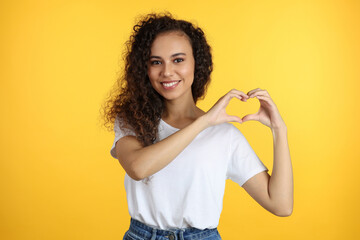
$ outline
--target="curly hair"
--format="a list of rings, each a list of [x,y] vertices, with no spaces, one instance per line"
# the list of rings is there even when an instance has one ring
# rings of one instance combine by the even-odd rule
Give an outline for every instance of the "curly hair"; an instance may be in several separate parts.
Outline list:
[[[194,78],[192,86],[192,95],[195,103],[205,95],[207,87],[210,82],[210,75],[213,69],[211,49],[206,40],[204,32],[198,27],[187,21],[174,19],[170,13],[158,14],[152,13],[143,17],[133,28],[133,32],[126,44],[124,73],[118,80],[118,84],[119,88],[115,98],[106,102],[105,111],[105,121],[114,123],[117,117],[122,120],[122,127],[132,129],[135,133],[138,140],[145,146],[153,144],[158,134],[158,125],[162,115],[165,106],[163,97],[154,90],[147,74],[147,63],[150,56],[152,44],[158,34],[166,32],[178,31],[186,34],[190,41],[192,48],[195,61]]]

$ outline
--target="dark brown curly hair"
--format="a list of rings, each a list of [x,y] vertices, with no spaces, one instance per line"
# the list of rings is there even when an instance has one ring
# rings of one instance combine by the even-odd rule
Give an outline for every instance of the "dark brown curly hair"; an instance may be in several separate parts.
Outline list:
[[[164,109],[164,98],[154,90],[147,75],[147,63],[149,59],[151,46],[158,34],[173,31],[179,31],[185,33],[188,37],[192,46],[195,63],[194,80],[192,86],[192,94],[195,102],[204,96],[208,85],[210,82],[210,75],[213,69],[211,49],[206,40],[204,32],[198,27],[187,21],[174,19],[170,13],[167,12],[163,14],[158,14],[152,13],[145,16],[133,27],[133,32],[126,44],[125,61],[124,72],[118,80],[118,88],[115,92],[116,96],[107,100],[103,106],[104,112],[105,125],[111,122],[111,129],[117,117],[122,120],[123,127],[132,129],[135,133],[138,140],[145,146],[151,145],[157,137],[158,131],[158,125]]]

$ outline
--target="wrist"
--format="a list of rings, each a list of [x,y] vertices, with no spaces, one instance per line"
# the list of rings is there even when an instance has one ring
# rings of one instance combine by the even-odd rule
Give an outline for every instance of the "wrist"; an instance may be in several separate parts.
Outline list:
[[[272,133],[274,137],[284,135],[286,136],[287,134],[287,128],[285,124],[284,125],[271,128]]]
[[[199,125],[199,126],[201,129],[201,131],[211,126],[210,122],[207,118],[205,113],[204,115],[201,116],[196,119],[196,121]]]
[[[286,131],[287,129],[287,127],[284,121],[282,120],[280,121],[279,121],[275,124],[272,125],[271,128],[272,131]]]

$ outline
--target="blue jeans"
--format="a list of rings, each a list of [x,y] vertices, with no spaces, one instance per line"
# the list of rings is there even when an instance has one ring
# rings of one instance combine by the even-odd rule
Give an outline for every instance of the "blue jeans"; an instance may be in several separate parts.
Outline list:
[[[128,231],[124,234],[123,240],[221,240],[221,238],[217,228],[200,230],[201,229],[193,228],[173,229],[163,230],[151,227],[143,223],[131,218],[130,223],[130,227]]]

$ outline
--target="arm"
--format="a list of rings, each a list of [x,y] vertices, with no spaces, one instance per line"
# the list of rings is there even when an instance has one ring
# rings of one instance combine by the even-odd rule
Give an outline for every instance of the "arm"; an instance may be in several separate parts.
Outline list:
[[[134,136],[127,136],[118,140],[116,144],[116,151],[117,157],[120,163],[129,176],[135,180],[140,180],[149,176],[157,172],[166,166],[179,154],[183,151],[200,132],[210,126],[226,122],[233,121],[241,123],[241,119],[239,117],[227,115],[225,109],[229,102],[234,97],[243,100],[246,98],[246,94],[236,90],[232,90],[225,95],[204,115],[195,120],[193,123],[171,135],[165,139],[154,144],[144,147],[141,144]]]
[[[141,144],[134,136],[127,136],[119,139],[116,145],[116,149],[117,157],[125,171],[135,180],[140,180],[155,173],[163,168],[171,162],[197,135],[199,133],[207,127],[201,116],[191,124],[175,133],[163,140],[151,145],[144,147]]]
[[[274,152],[273,169],[271,177],[267,172],[262,172],[249,179],[242,187],[262,206],[269,211],[278,216],[290,216],[293,209],[293,174],[287,136],[287,128],[285,124],[277,110],[276,106],[271,99],[268,93],[264,90],[256,89],[248,93],[249,96],[256,97],[260,100],[261,104],[259,112],[255,114],[245,116],[242,121],[252,120],[256,120],[271,128],[273,136],[273,148]]]

